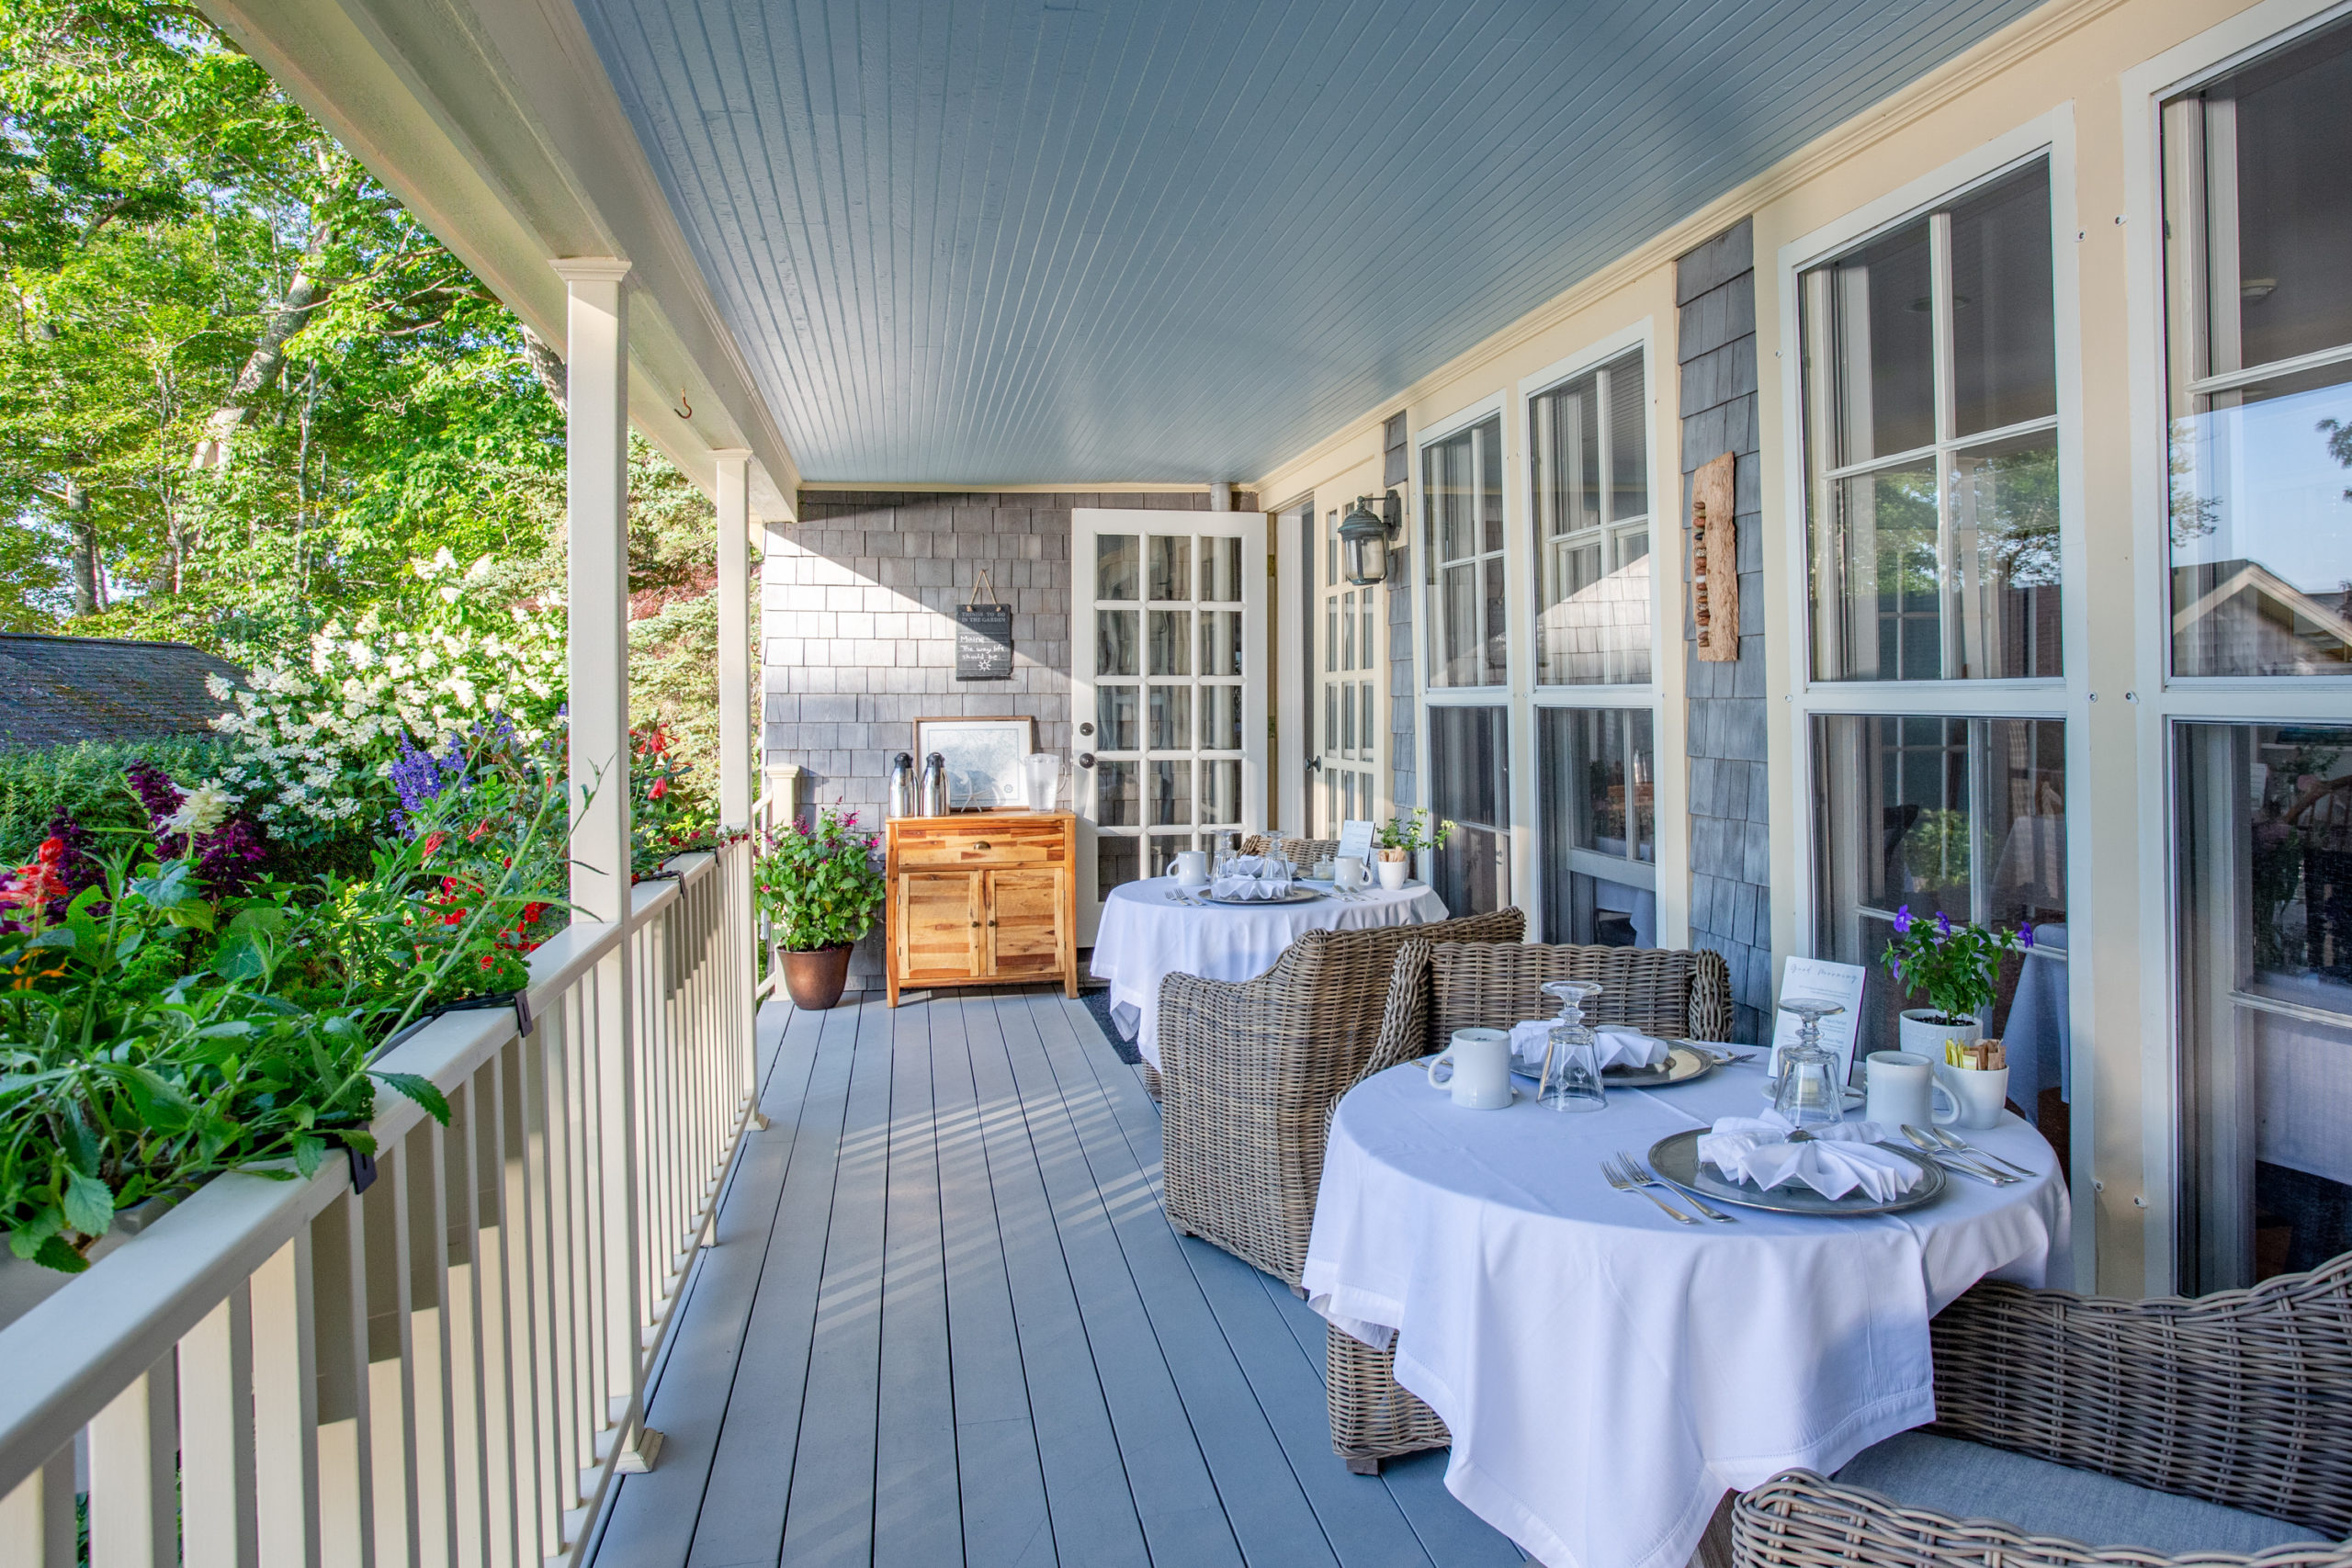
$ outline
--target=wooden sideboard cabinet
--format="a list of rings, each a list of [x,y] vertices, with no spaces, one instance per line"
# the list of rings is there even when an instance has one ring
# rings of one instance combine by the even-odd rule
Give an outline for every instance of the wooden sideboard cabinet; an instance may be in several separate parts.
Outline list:
[[[1077,820],[1071,813],[1015,811],[891,819],[886,824],[888,940],[888,1000],[895,1008],[902,988],[1061,980],[1068,997],[1078,996],[1076,903]]]

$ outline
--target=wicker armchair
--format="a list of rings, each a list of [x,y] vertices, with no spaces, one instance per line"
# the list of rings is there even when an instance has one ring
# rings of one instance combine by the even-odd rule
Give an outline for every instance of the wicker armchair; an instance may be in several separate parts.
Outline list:
[[[2314,1270],[2205,1298],[2129,1302],[1983,1282],[1932,1321],[1938,1422],[1926,1430],[2279,1521],[2311,1531],[2323,1545],[2271,1548],[2251,1557],[2203,1551],[2171,1558],[2125,1542],[2093,1546],[1984,1518],[1962,1519],[1804,1471],[1790,1471],[1734,1499],[1733,1546],[1737,1568],[2169,1568],[2191,1561],[2348,1568],[2352,1526],[2352,1253]]]
[[[1306,933],[1258,978],[1235,984],[1173,973],[1162,981],[1158,1019],[1166,1210],[1172,1224],[1296,1286],[1300,1281],[1321,1169],[1330,1106],[1355,1079],[1376,1044],[1388,982],[1400,947],[1514,942],[1525,929],[1522,910],[1505,910],[1427,925]]]
[[[1502,1026],[1557,1013],[1557,1004],[1542,995],[1542,984],[1565,977],[1598,981],[1604,988],[1588,1009],[1589,1019],[1670,1036],[1723,1041],[1730,1033],[1732,1010],[1728,969],[1721,954],[1711,952],[1566,945],[1458,943],[1442,947],[1408,942],[1398,954],[1378,1043],[1358,1079],[1438,1050],[1455,1029]],[[1394,1381],[1394,1348],[1376,1350],[1333,1327],[1328,1333],[1328,1401],[1333,1448],[1356,1473],[1374,1474],[1386,1458],[1450,1445],[1451,1438],[1438,1415]]]
[[[1300,872],[1311,871],[1318,861],[1332,859],[1337,853],[1339,841],[1335,839],[1294,839],[1284,840],[1284,856]],[[1268,848],[1267,835],[1252,834],[1242,839],[1238,852],[1245,855],[1263,855]]]

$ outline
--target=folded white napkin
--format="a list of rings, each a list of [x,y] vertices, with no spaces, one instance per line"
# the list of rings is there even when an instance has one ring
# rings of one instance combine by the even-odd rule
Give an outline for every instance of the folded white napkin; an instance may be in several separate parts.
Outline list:
[[[1288,895],[1292,874],[1290,863],[1281,856],[1251,856],[1236,858],[1227,874],[1216,879],[1211,889],[1212,896],[1223,898],[1250,898],[1279,899]]]
[[[1668,1043],[1623,1029],[1605,1028],[1594,1031],[1601,1069],[1614,1067],[1651,1067],[1664,1064],[1671,1051]],[[1520,1021],[1511,1028],[1512,1054],[1533,1071],[1541,1067],[1550,1031],[1557,1020]]]
[[[1879,1123],[1851,1122],[1815,1130],[1810,1141],[1789,1143],[1790,1122],[1776,1111],[1767,1110],[1759,1116],[1732,1116],[1720,1119],[1697,1142],[1698,1157],[1734,1181],[1750,1181],[1761,1190],[1801,1184],[1832,1200],[1860,1189],[1875,1201],[1887,1202],[1917,1184],[1924,1177],[1917,1165],[1895,1152],[1873,1146],[1894,1131]]]

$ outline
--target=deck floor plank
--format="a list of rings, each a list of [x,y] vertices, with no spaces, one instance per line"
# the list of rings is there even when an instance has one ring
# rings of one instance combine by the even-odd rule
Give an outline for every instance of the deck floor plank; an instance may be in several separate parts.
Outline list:
[[[722,1201],[716,1244],[695,1262],[648,1417],[668,1438],[654,1472],[622,1479],[594,1547],[594,1568],[798,1568],[802,1563],[1046,1568],[1508,1568],[1524,1559],[1442,1490],[1443,1453],[1394,1461],[1379,1480],[1351,1476],[1330,1451],[1324,1410],[1322,1321],[1278,1282],[1170,1226],[1160,1210],[1159,1119],[1137,1069],[1118,1060],[1082,1006],[1046,989],[916,993],[898,1010],[871,1000],[810,1015],[775,1005],[763,1014],[763,1108],[775,1123],[746,1147]]]

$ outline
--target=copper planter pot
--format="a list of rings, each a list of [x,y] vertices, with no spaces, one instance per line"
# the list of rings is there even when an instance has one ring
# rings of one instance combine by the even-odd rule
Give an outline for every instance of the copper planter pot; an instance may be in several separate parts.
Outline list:
[[[852,950],[848,943],[810,951],[782,950],[779,953],[785,987],[795,1006],[805,1010],[827,1010],[838,1003],[845,987]]]

